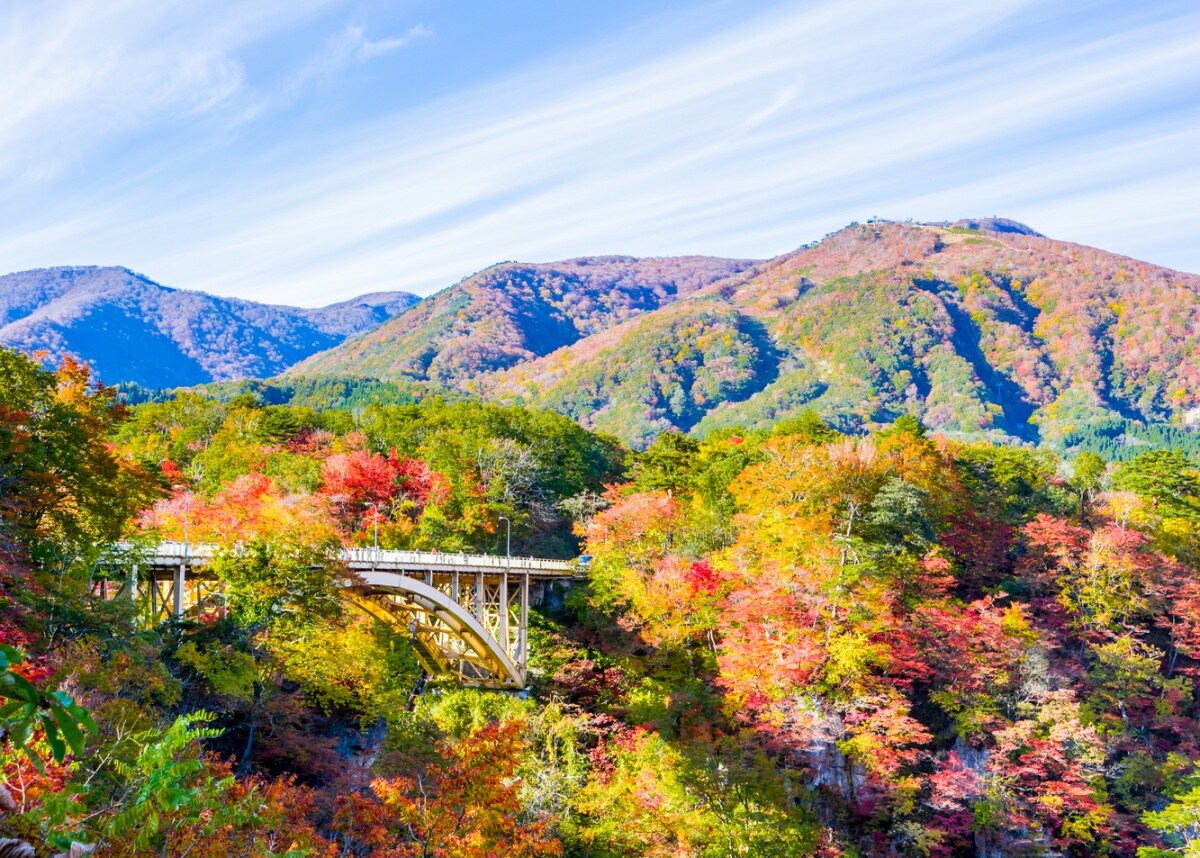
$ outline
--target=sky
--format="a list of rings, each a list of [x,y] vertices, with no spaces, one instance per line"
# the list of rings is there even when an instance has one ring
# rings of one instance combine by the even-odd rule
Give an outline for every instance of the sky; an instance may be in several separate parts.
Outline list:
[[[543,261],[598,254],[772,257],[869,217],[936,221],[995,215],[1018,219],[1045,233],[1195,273],[1200,264],[1200,3],[973,0],[707,0],[256,0],[252,3],[217,0],[0,0],[0,272],[61,265],[123,265],[170,286],[270,302],[317,306],[368,292],[397,289],[429,294],[499,260]]]

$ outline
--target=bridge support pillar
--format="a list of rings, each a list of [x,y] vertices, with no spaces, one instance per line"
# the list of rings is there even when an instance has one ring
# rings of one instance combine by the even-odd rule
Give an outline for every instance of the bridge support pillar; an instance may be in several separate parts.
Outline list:
[[[529,597],[529,573],[522,573],[520,577],[520,617],[518,630],[517,653],[517,659],[518,667],[523,671],[527,668],[528,660],[528,619]]]
[[[181,562],[175,575],[173,594],[172,614],[175,620],[181,620],[184,615],[184,594],[186,575],[186,564]]]
[[[502,649],[506,652],[510,652],[509,623],[509,606],[508,575],[506,570],[500,577],[499,589],[498,622],[498,636]]]
[[[475,599],[474,608],[476,620],[482,624],[484,620],[485,606],[486,597],[484,576],[483,572],[477,572],[475,578]]]
[[[136,632],[138,627],[138,618],[136,610],[138,598],[138,564],[131,564],[127,585],[129,593],[130,602],[134,609],[131,621],[132,631]]]

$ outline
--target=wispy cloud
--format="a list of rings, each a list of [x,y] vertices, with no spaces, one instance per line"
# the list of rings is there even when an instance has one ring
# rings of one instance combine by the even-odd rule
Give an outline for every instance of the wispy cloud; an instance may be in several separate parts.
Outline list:
[[[372,41],[364,37],[361,28],[355,28],[354,36],[357,40],[357,56],[360,62],[366,62],[376,57],[386,55],[406,47],[418,39],[429,37],[433,35],[433,30],[422,24],[416,24],[408,29],[403,35],[384,38]]]
[[[110,140],[186,117],[210,112],[230,104],[245,89],[244,68],[235,53],[264,34],[293,25],[319,8],[324,0],[271,0],[236,6],[205,0],[184,4],[159,3],[148,0],[16,0],[0,8],[0,182],[43,182]]]
[[[1200,92],[1200,12],[1168,3],[1125,18],[1119,4],[1093,4],[1076,21],[1046,20],[1047,6],[1019,0],[980,4],[930,0],[915,4],[829,2],[789,3],[666,52],[637,32],[578,53],[542,56],[521,74],[390,116],[304,139],[274,141],[254,157],[208,169],[187,195],[157,173],[124,187],[119,205],[76,209],[55,224],[38,217],[0,232],[0,259],[48,259],[59,247],[96,251],[177,285],[272,299],[316,303],[379,288],[433,289],[501,258],[547,259],[591,252],[776,254],[869,214],[930,219],[996,213],[1022,218],[1060,237],[1089,241],[1183,267],[1200,268],[1194,241],[1200,123],[1191,93]],[[423,27],[372,41],[356,26],[339,33],[322,54],[333,69],[369,60],[427,35]],[[194,92],[220,92],[214,83]]]
[[[296,97],[314,80],[327,82],[344,70],[352,66],[365,64],[373,60],[396,52],[412,44],[416,41],[433,36],[433,30],[422,24],[412,25],[403,35],[384,37],[373,40],[367,37],[364,28],[359,25],[351,25],[328,39],[322,49],[291,76],[285,88],[288,97]]]

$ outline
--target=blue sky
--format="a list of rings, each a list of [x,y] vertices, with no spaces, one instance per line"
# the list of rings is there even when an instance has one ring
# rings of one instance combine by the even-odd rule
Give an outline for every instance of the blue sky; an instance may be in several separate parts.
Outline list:
[[[315,305],[387,288],[429,293],[498,260],[543,261],[588,254],[772,256],[870,216],[935,220],[996,214],[1019,219],[1048,234],[1200,272],[1200,9],[1196,2],[1070,2],[898,0],[635,2],[628,0],[362,0],[190,0],[5,0],[0,7],[0,270],[68,264],[120,264],[170,285],[268,301]]]

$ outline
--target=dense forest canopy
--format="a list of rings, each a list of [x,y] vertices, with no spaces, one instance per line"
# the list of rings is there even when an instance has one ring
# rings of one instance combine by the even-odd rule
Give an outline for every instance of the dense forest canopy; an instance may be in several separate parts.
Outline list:
[[[71,361],[51,373],[15,352],[0,350],[0,853],[124,856],[742,856],[1195,855],[1200,844],[1200,467],[1187,449],[1155,449],[1118,463],[1097,455],[948,439],[906,415],[874,431],[845,436],[808,411],[756,430],[721,426],[702,437],[666,432],[639,453],[556,414],[420,395],[394,403],[286,404],[250,387],[219,399],[191,391],[131,407]],[[533,611],[531,691],[516,695],[459,688],[437,676],[422,684],[408,635],[345,604],[337,548],[380,541],[381,546],[503,552],[502,516],[513,523],[513,551],[544,556],[590,555],[589,578]],[[224,608],[193,619],[147,627],[129,601],[97,596],[112,543],[183,538],[217,543],[214,570],[227,589]]]

